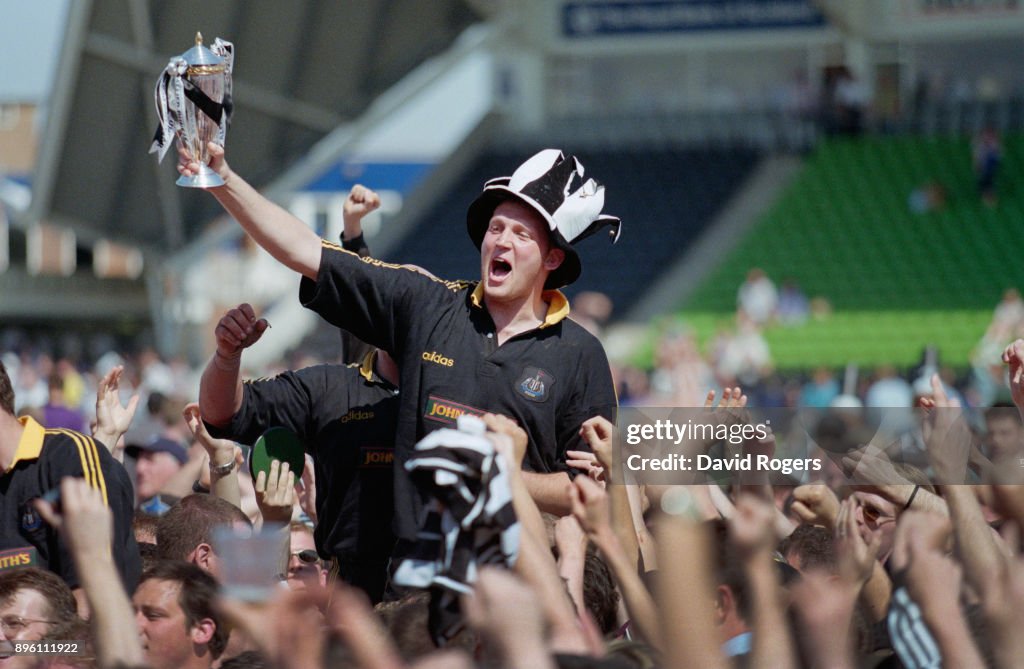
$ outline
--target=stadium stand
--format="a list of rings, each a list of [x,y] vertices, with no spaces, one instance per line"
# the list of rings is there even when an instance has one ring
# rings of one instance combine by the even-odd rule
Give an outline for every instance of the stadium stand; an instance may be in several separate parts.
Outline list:
[[[824,141],[808,159],[802,173],[734,251],[710,274],[682,309],[688,319],[706,323],[736,310],[736,280],[757,265],[778,282],[793,277],[808,295],[825,297],[837,313],[825,324],[809,324],[806,338],[790,329],[783,338],[768,336],[780,364],[785,364],[786,350],[798,351],[807,365],[809,352],[838,348],[837,341],[862,360],[912,359],[920,350],[893,353],[900,340],[913,339],[914,323],[928,323],[933,337],[942,337],[954,359],[965,361],[1004,289],[1024,282],[1024,271],[1006,240],[1018,238],[1023,194],[1009,178],[1002,179],[998,207],[986,207],[979,201],[971,166],[971,148],[969,138],[873,137]],[[928,183],[940,184],[946,193],[945,204],[935,210],[916,214],[909,205],[910,193]],[[1024,136],[1010,135],[1004,139],[1003,175],[1020,173]],[[945,311],[940,323],[957,324],[954,329],[939,327],[928,314]],[[829,362],[829,354],[816,362]]]
[[[802,174],[730,257],[726,258],[686,305],[690,310],[731,311],[736,307],[735,279],[756,265],[778,280],[792,275],[808,294],[825,296],[836,309],[949,309],[990,308],[1008,285],[1021,283],[1024,268],[1014,262],[1012,248],[1001,241],[1017,233],[1023,201],[1012,183],[1004,183],[998,208],[986,208],[979,202],[971,169],[969,140],[942,138],[879,138],[827,141],[810,157]],[[938,182],[949,193],[943,210],[918,214],[908,208],[908,195],[927,182]],[[1004,171],[1012,174],[1020,170],[1024,136],[1012,136],[1005,141]]]

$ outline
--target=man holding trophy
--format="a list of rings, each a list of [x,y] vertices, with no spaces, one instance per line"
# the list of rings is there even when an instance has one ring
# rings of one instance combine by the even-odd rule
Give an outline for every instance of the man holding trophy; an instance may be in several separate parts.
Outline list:
[[[300,299],[325,319],[389,353],[399,362],[401,396],[395,448],[395,534],[401,540],[395,557],[407,556],[417,535],[423,501],[404,467],[417,441],[446,423],[430,416],[451,417],[460,408],[476,413],[491,412],[513,417],[530,437],[523,479],[540,509],[562,515],[571,512],[565,490],[576,471],[566,463],[566,450],[589,451],[579,432],[583,421],[599,414],[612,420],[616,402],[608,360],[598,340],[568,318],[568,301],[558,289],[576,280],[582,267],[573,244],[607,225],[617,240],[620,219],[602,214],[605,190],[594,179],[583,180],[583,166],[576,158],[550,148],[522,164],[511,177],[491,180],[469,210],[467,226],[471,240],[480,248],[481,282],[441,282],[400,266],[360,257],[322,239],[303,222],[259,193],[226,164],[222,142],[210,139],[202,152],[189,137],[179,144],[179,171],[185,179],[203,178],[212,169],[224,185],[209,185],[210,192],[254,240],[280,262],[303,276]]]

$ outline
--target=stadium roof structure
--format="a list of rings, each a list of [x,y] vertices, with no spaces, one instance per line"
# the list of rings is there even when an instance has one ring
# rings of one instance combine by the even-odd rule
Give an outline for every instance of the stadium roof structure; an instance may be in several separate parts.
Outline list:
[[[375,98],[426,59],[447,49],[459,34],[480,18],[465,0],[345,0],[215,0],[75,0],[71,9],[33,186],[33,202],[23,221],[45,220],[72,227],[82,241],[104,238],[131,243],[150,253],[167,254],[183,247],[221,212],[211,196],[176,186],[174,150],[158,166],[155,156],[147,153],[157,123],[153,99],[154,84],[170,58],[192,47],[197,30],[209,44],[218,36],[235,43],[234,117],[226,139],[231,164],[260,188],[304,155],[320,139],[367,108]]]

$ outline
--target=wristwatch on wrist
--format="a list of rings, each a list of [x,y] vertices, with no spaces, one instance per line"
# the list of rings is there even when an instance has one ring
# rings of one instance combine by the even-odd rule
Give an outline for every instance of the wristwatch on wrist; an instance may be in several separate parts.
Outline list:
[[[223,477],[233,472],[237,464],[233,456],[228,462],[220,465],[214,465],[211,459],[210,464],[210,472],[212,476],[218,476]]]

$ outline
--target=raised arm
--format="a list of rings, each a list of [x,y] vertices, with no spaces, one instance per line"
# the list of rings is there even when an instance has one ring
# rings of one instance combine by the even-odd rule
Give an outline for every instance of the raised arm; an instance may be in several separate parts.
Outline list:
[[[197,405],[193,403],[186,406],[183,412],[183,417],[194,439],[206,450],[209,474],[209,488],[212,493],[241,509],[241,494],[238,476],[238,468],[242,462],[241,452],[232,441],[225,439],[214,439],[206,429]],[[233,465],[230,471],[223,473],[229,465]]]
[[[859,589],[859,601],[872,623],[885,619],[888,611],[892,594],[892,584],[884,568],[877,558],[880,540],[876,539],[869,545],[864,539],[858,529],[856,520],[857,500],[851,496],[841,503],[834,530],[835,548],[841,577],[857,585]]]
[[[576,607],[577,611],[582,612],[587,608],[584,593],[584,578],[586,563],[588,540],[586,533],[577,521],[572,515],[560,517],[554,524],[554,535],[555,547],[558,553],[557,564],[559,573]]]
[[[964,481],[971,436],[957,401],[947,396],[936,374],[932,379],[934,409],[926,421],[925,440],[928,457],[940,486],[940,490],[947,503],[957,545],[967,581],[984,597],[990,594],[992,589],[998,587],[998,575],[1008,559],[994,532],[987,524],[972,486],[959,484]]]
[[[503,661],[502,665],[511,669],[554,669],[555,665],[550,655],[545,637],[544,616],[535,593],[525,584],[512,575],[493,567],[485,567],[481,572],[472,596],[463,597],[463,609],[468,623],[485,639],[494,646]]]
[[[797,487],[793,492],[794,502],[792,506],[793,511],[803,523],[823,527],[830,530],[835,528],[839,510],[839,501],[833,491],[824,484],[806,484]]]
[[[1009,379],[1009,384],[1013,401],[1024,418],[1024,339],[1018,339],[1006,347],[1002,356],[1003,362],[1008,365]]]
[[[611,485],[607,489],[611,510],[612,527],[618,538],[625,553],[635,570],[639,556],[639,542],[632,520],[632,511],[627,487],[625,483]],[[590,446],[604,470],[605,481],[612,479],[612,469],[614,465],[613,443],[614,425],[603,416],[596,416],[583,422],[579,433]]]
[[[206,421],[218,427],[225,427],[242,406],[243,392],[240,370],[242,351],[259,340],[269,325],[265,319],[257,319],[251,304],[243,303],[224,314],[215,329],[216,351],[204,370],[200,382],[199,409]]]
[[[208,148],[211,158],[209,166],[223,178],[225,185],[209,190],[225,209],[257,243],[281,263],[308,278],[315,279],[318,273],[321,251],[321,240],[310,227],[286,210],[263,196],[242,178],[231,170],[225,159],[224,148],[210,141]],[[187,176],[192,176],[199,170],[199,164],[191,160],[183,153],[179,152],[179,172]]]
[[[736,501],[736,511],[729,524],[730,537],[740,556],[749,584],[753,618],[753,642],[751,652],[752,666],[776,667],[780,669],[795,666],[795,648],[786,619],[785,600],[772,554],[778,538],[775,534],[774,509],[772,504],[754,495],[744,494]]]
[[[615,530],[608,497],[598,484],[583,476],[576,478],[569,492],[573,515],[601,553],[610,569],[623,596],[632,624],[643,638],[656,647],[661,648],[663,644],[655,602],[638,575],[635,557],[625,551]]]
[[[799,629],[804,655],[807,659],[807,666],[834,669],[854,669],[857,665],[854,659],[854,640],[852,625],[857,597],[857,586],[842,578],[837,579],[822,571],[812,569],[805,573],[792,588],[793,607],[801,624]]]
[[[713,609],[714,595],[712,583],[710,547],[706,529],[700,525],[698,512],[685,486],[680,486],[667,493],[661,500],[663,514],[656,523],[658,561],[660,565],[658,595],[663,628],[665,666],[678,667],[704,667],[708,669],[725,669],[728,665],[719,648],[716,631],[713,624]]]
[[[587,640],[576,623],[576,613],[571,600],[559,575],[557,566],[549,548],[541,515],[522,478],[521,463],[526,447],[525,433],[509,418],[488,413],[483,419],[489,430],[495,433],[490,435],[498,452],[506,459],[513,506],[522,527],[519,556],[514,568],[533,589],[550,627],[550,645],[557,652],[587,654]]]
[[[93,436],[94,440],[104,445],[118,461],[123,461],[123,448],[118,448],[117,444],[122,436],[129,428],[135,413],[139,399],[138,394],[133,394],[126,406],[121,404],[119,393],[123,366],[119,365],[112,368],[98,383],[96,402],[96,420]]]
[[[960,608],[961,572],[960,566],[929,545],[927,540],[918,536],[910,536],[908,543],[908,566],[906,574],[907,587],[910,595],[921,611],[921,618],[932,634],[939,648],[943,667],[983,667],[985,663],[972,638],[970,630]]]
[[[362,257],[369,255],[369,251],[365,243],[361,243],[363,234],[361,220],[367,215],[378,208],[381,203],[379,195],[374,191],[357,183],[352,187],[343,206],[343,230],[342,241],[346,248],[355,252]],[[349,244],[354,246],[357,248],[349,248]]]
[[[295,473],[291,471],[288,463],[272,458],[269,472],[260,470],[254,482],[257,504],[262,517],[262,528],[265,533],[272,527],[276,527],[278,550],[277,574],[282,575],[287,574],[290,557],[290,533],[289,524],[292,519],[296,500],[295,484],[296,480]]]
[[[103,500],[102,493],[91,487],[82,479],[64,478],[61,483],[61,512],[48,502],[37,499],[36,508],[44,519],[58,530],[69,548],[90,610],[90,625],[98,656],[98,666],[105,668],[119,666],[141,666],[144,658],[129,598],[123,587],[111,550],[113,535],[113,514]]]

